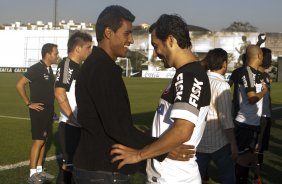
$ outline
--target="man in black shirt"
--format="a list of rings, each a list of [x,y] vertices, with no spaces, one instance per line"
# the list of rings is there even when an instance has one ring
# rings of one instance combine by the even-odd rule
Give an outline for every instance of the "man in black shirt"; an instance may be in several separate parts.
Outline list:
[[[56,76],[55,87],[55,96],[58,103],[60,107],[59,132],[59,138],[62,151],[63,158],[63,162],[62,169],[60,173],[60,176],[57,181],[61,184],[66,183],[71,183],[72,178],[73,158],[79,139],[80,135],[80,126],[77,122],[77,107],[75,97],[75,84],[80,67],[80,64],[88,57],[91,52],[92,42],[92,36],[85,32],[78,31],[71,35],[68,41],[68,57],[64,58],[62,62],[59,63]]]
[[[46,178],[47,173],[43,172],[42,168],[43,158],[45,151],[46,141],[52,127],[54,111],[54,78],[52,69],[50,64],[55,64],[58,59],[58,52],[57,45],[49,43],[43,45],[41,53],[42,53],[42,60],[39,62],[31,66],[24,75],[25,76],[21,77],[17,83],[16,88],[19,94],[28,108],[29,108],[31,123],[31,129],[33,142],[32,144],[30,156],[30,178],[28,179],[28,183],[38,183],[42,182]],[[25,87],[29,83],[30,91],[30,98],[27,97]]]
[[[133,126],[131,114],[130,105],[126,88],[122,78],[122,69],[114,63],[117,57],[125,57],[129,46],[133,43],[132,30],[132,23],[136,17],[130,11],[120,6],[109,6],[102,11],[98,18],[96,25],[96,35],[98,43],[98,47],[93,47],[93,51],[83,64],[79,73],[76,84],[76,98],[78,109],[78,121],[81,126],[81,137],[74,158],[74,174],[76,182],[81,184],[88,183],[92,181],[100,181],[100,183],[113,183],[118,181],[120,183],[129,183],[129,179],[128,174],[134,173],[140,168],[141,164],[129,165],[119,170],[117,168],[117,164],[110,163],[112,158],[110,154],[111,148],[113,144],[119,143],[136,148],[141,148],[148,144],[152,143],[155,139],[144,134],[139,131]],[[157,158],[162,161],[166,155],[163,155]],[[190,153],[189,150],[182,150],[187,152]]]

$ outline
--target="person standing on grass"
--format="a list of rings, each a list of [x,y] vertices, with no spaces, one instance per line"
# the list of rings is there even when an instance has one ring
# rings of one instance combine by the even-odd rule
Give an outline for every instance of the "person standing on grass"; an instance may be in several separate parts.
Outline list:
[[[39,62],[31,66],[23,76],[19,80],[16,85],[16,88],[20,96],[29,110],[30,117],[31,121],[31,126],[32,138],[33,142],[31,147],[30,158],[30,176],[28,179],[28,183],[43,183],[47,179],[53,179],[53,176],[43,171],[43,161],[45,152],[46,142],[50,132],[51,134],[53,120],[54,110],[54,77],[51,65],[57,63],[58,57],[59,52],[56,44],[48,43],[43,45],[41,52],[42,56],[42,60]],[[29,83],[30,93],[30,97],[28,97],[25,87]]]
[[[261,47],[263,54],[263,59],[262,64],[258,69],[261,73],[268,89],[267,93],[266,94],[263,99],[263,106],[262,115],[260,123],[260,133],[258,139],[258,152],[259,150],[258,157],[258,161],[260,168],[262,167],[264,156],[264,151],[268,150],[270,137],[270,131],[272,122],[271,115],[271,109],[272,109],[270,92],[271,88],[271,79],[269,75],[266,70],[271,66],[272,58],[272,51],[268,48],[263,47],[262,49]]]
[[[58,183],[62,184],[66,183],[67,184],[72,182],[73,160],[73,156],[77,147],[80,135],[80,126],[77,120],[77,107],[75,97],[75,84],[81,63],[88,57],[91,52],[92,42],[92,36],[89,34],[84,32],[78,31],[71,35],[68,41],[68,55],[63,61],[59,63],[56,76],[55,87],[55,97],[60,107],[59,132],[59,136],[63,157],[63,162],[62,169],[60,173],[60,177],[58,179]]]
[[[80,184],[96,183],[107,184],[115,183],[124,184],[129,183],[129,174],[139,171],[144,164],[137,164],[125,167],[121,169],[117,169],[117,164],[111,163],[112,158],[110,154],[111,148],[113,144],[119,143],[136,148],[140,148],[152,142],[157,139],[146,135],[134,127],[133,125],[128,94],[122,78],[122,70],[115,62],[118,57],[125,57],[129,46],[133,44],[132,29],[132,23],[136,17],[130,11],[123,7],[118,5],[113,5],[105,8],[99,15],[96,25],[96,34],[98,46],[94,46],[92,52],[82,65],[76,81],[76,99],[78,110],[77,118],[81,128],[81,134],[79,142],[74,158],[74,177],[76,182]],[[180,150],[174,157],[181,159],[183,154],[188,155],[184,160],[189,160],[189,155],[194,152],[186,149]],[[168,154],[164,154],[158,158],[161,162]],[[185,148],[191,146],[182,146]]]
[[[220,48],[216,48],[209,51],[206,58],[208,65],[208,73],[211,89],[211,97],[210,108],[206,118],[206,125],[202,139],[197,148],[196,155],[198,165],[202,180],[202,183],[209,183],[208,168],[211,160],[214,162],[219,172],[218,173],[221,184],[235,184],[235,171],[234,162],[238,155],[238,150],[235,137],[234,125],[231,112],[231,93],[229,84],[224,80],[224,76],[227,70],[228,60],[227,62],[228,55],[226,51]]]
[[[206,124],[204,120],[208,111],[211,97],[209,80],[206,72],[191,50],[191,43],[188,26],[184,20],[177,15],[170,15],[164,14],[150,27],[151,37],[151,42],[158,57],[163,61],[165,66],[176,68],[176,72],[171,82],[161,96],[158,107],[155,113],[152,128],[152,135],[160,138],[154,142],[137,149],[127,147],[126,145],[117,144],[113,145],[111,153],[115,156],[111,162],[118,162],[118,168],[121,169],[129,164],[133,164],[148,159],[147,164],[147,182],[153,184],[201,184],[201,178],[196,161],[196,158],[192,158],[188,161],[177,161],[166,158],[163,162],[153,158],[157,156],[166,153],[182,144],[189,144],[197,146],[201,139]],[[186,154],[182,154],[183,159],[187,157]]]
[[[247,65],[242,71],[239,78],[238,88],[239,102],[240,108],[237,115],[235,119],[236,127],[236,138],[238,149],[238,157],[236,161],[235,171],[236,175],[236,183],[240,184],[244,184],[248,182],[249,167],[254,165],[255,173],[254,182],[259,182],[260,180],[259,174],[258,157],[256,150],[256,148],[258,141],[258,136],[260,129],[260,123],[262,114],[263,106],[263,98],[267,93],[268,89],[265,83],[261,74],[258,70],[262,64],[263,56],[263,52],[258,46],[254,45],[249,45],[246,50],[247,58]]]

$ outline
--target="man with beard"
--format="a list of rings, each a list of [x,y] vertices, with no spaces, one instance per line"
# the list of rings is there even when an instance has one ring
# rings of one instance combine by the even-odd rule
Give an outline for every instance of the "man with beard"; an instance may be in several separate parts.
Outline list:
[[[197,146],[201,139],[205,126],[204,120],[208,111],[210,102],[210,87],[208,77],[206,72],[191,51],[191,44],[188,27],[182,18],[176,15],[170,15],[164,14],[150,27],[151,37],[151,42],[158,57],[162,59],[167,66],[176,68],[176,73],[169,85],[161,96],[160,102],[154,117],[152,135],[160,138],[153,143],[146,146],[141,149],[134,149],[118,144],[114,145],[111,154],[118,154],[112,161],[120,161],[119,169],[128,164],[136,163],[148,159],[147,165],[147,177],[148,183],[174,184],[201,183],[201,178],[195,158],[181,162],[172,160],[168,158],[161,162],[155,159],[149,159],[157,156],[166,153],[184,143]],[[186,158],[185,153],[182,158]]]

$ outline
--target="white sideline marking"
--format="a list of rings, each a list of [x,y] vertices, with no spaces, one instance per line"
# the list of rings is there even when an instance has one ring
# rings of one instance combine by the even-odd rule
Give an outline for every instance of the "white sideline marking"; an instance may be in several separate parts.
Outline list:
[[[276,107],[272,108],[272,110],[277,110],[282,109],[282,107]]]
[[[0,115],[0,118],[6,118],[15,119],[26,120],[30,120],[30,118],[16,117],[12,116],[8,116]]]
[[[1,166],[0,164],[0,171],[8,170],[13,169],[20,167],[26,166],[30,164],[28,163],[31,161],[27,160],[25,161],[20,162],[13,164],[5,165]],[[50,161],[61,158],[63,156],[61,155],[57,155],[55,156],[47,157],[46,156],[45,161]]]

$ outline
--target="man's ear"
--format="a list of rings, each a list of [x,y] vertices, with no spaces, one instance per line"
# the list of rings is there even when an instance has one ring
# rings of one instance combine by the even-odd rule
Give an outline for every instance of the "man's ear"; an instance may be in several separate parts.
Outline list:
[[[169,35],[167,39],[168,44],[170,47],[174,46],[172,45],[176,43],[177,45],[177,40],[171,35]]]
[[[77,45],[75,48],[75,51],[78,53],[80,53],[81,49],[81,47]]]
[[[111,37],[112,31],[109,27],[106,27],[104,31],[104,34],[105,38],[109,39]]]

